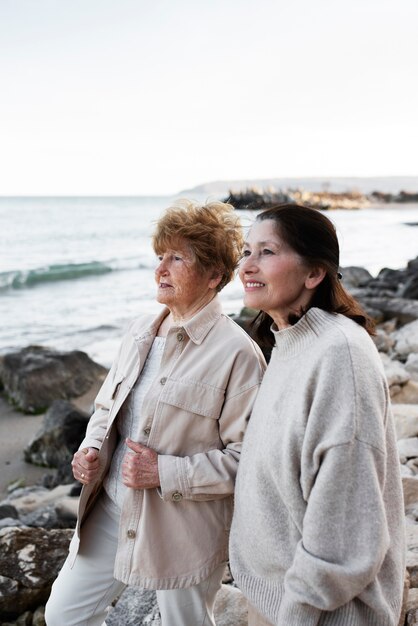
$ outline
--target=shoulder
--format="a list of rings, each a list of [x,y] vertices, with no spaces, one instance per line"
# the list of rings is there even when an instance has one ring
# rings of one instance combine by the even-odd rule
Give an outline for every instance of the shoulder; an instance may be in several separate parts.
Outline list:
[[[357,393],[362,389],[367,389],[369,394],[372,394],[374,389],[380,396],[386,385],[386,379],[381,358],[372,339],[365,329],[351,319],[339,314],[327,314],[329,321],[322,335],[322,348],[318,357],[318,368],[323,374],[332,373],[331,378],[336,386],[350,384],[355,388]]]
[[[349,354],[356,358],[370,359],[374,361],[379,361],[378,352],[372,339],[365,329],[354,321],[341,314],[322,313],[326,322],[322,328],[323,332],[320,335],[319,339],[324,349],[332,355],[341,355],[345,353]]]
[[[258,345],[243,328],[230,317],[224,314],[222,314],[218,322],[215,326],[216,334],[218,334],[220,339],[225,341],[225,346],[227,346],[229,350],[235,350],[238,352],[246,353],[257,358],[261,357],[264,362],[264,358],[262,352]]]

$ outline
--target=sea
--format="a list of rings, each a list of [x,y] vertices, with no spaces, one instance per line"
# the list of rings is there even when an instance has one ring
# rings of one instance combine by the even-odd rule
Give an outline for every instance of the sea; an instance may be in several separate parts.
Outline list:
[[[160,215],[173,201],[175,197],[0,197],[0,355],[31,345],[41,345],[63,350],[79,349],[88,353],[90,357],[108,367],[111,363],[124,330],[131,319],[143,313],[158,312],[162,306],[155,301],[156,288],[154,280],[155,256],[150,243],[151,234]],[[401,268],[418,255],[418,204],[390,204],[355,211],[337,210],[326,212],[337,228],[341,251],[341,266],[363,266],[376,276],[383,267]],[[238,313],[242,306],[242,289],[238,277],[220,293],[226,314]],[[249,228],[254,219],[255,212],[239,211],[244,228]],[[194,199],[202,201],[207,198],[195,193]]]

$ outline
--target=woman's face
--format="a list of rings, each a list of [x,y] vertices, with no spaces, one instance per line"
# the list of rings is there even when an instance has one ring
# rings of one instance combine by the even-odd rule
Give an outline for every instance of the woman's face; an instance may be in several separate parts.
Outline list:
[[[254,223],[248,235],[239,269],[239,274],[245,290],[244,302],[246,306],[267,312],[273,319],[280,329],[289,326],[288,317],[291,312],[299,313],[301,309],[307,306],[313,294],[311,275],[311,269],[297,253],[277,234],[274,220],[265,220]]]
[[[166,251],[158,256],[159,262],[155,271],[155,279],[158,287],[157,294],[157,301],[166,305],[178,318],[185,318],[193,314],[212,299],[217,285],[220,281],[220,277],[213,278],[213,270],[202,271],[197,265],[192,251],[186,241],[180,241],[175,243],[173,248]]]

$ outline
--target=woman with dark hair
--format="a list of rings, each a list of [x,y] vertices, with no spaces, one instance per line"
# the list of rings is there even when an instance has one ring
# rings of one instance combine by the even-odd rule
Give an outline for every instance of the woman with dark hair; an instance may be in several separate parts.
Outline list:
[[[401,482],[389,393],[379,355],[370,337],[374,324],[341,285],[339,270],[339,246],[334,226],[322,213],[300,205],[280,205],[259,214],[248,235],[239,272],[245,291],[245,305],[261,311],[256,331],[265,344],[274,346],[246,434],[238,475],[230,547],[231,568],[235,579],[249,601],[249,624],[285,626],[397,626],[401,609],[404,572],[404,522]]]
[[[70,553],[54,585],[46,609],[47,626],[100,626],[105,619],[109,606],[127,585],[156,590],[162,626],[214,626],[214,605],[228,556],[228,537],[232,514],[234,485],[244,433],[265,367],[264,359],[258,347],[240,327],[222,312],[218,292],[232,279],[240,257],[243,240],[239,219],[231,206],[220,202],[212,202],[202,205],[188,201],[179,202],[166,210],[157,224],[152,241],[158,260],[155,272],[158,302],[164,305],[157,315],[145,315],[133,321],[124,337],[117,357],[96,399],[96,409],[89,422],[85,438],[72,460],[73,476],[83,484],[76,530],[70,546]]]

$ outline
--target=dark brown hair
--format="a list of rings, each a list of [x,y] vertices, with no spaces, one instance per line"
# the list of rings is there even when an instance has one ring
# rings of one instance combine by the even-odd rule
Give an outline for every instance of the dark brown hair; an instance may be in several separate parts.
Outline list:
[[[360,305],[344,288],[341,283],[339,271],[339,244],[335,228],[331,221],[318,210],[305,206],[293,204],[280,204],[262,212],[257,216],[256,221],[272,220],[275,224],[277,234],[309,265],[313,267],[321,267],[326,273],[324,278],[316,289],[306,309],[300,312],[299,316],[293,314],[289,316],[289,323],[295,324],[310,307],[317,307],[332,313],[339,313],[351,319],[363,327],[369,334],[374,335],[374,322],[365,312]],[[273,319],[266,313],[261,311],[254,321],[253,328],[255,335],[261,344],[270,347],[274,344],[274,338],[270,329]]]

